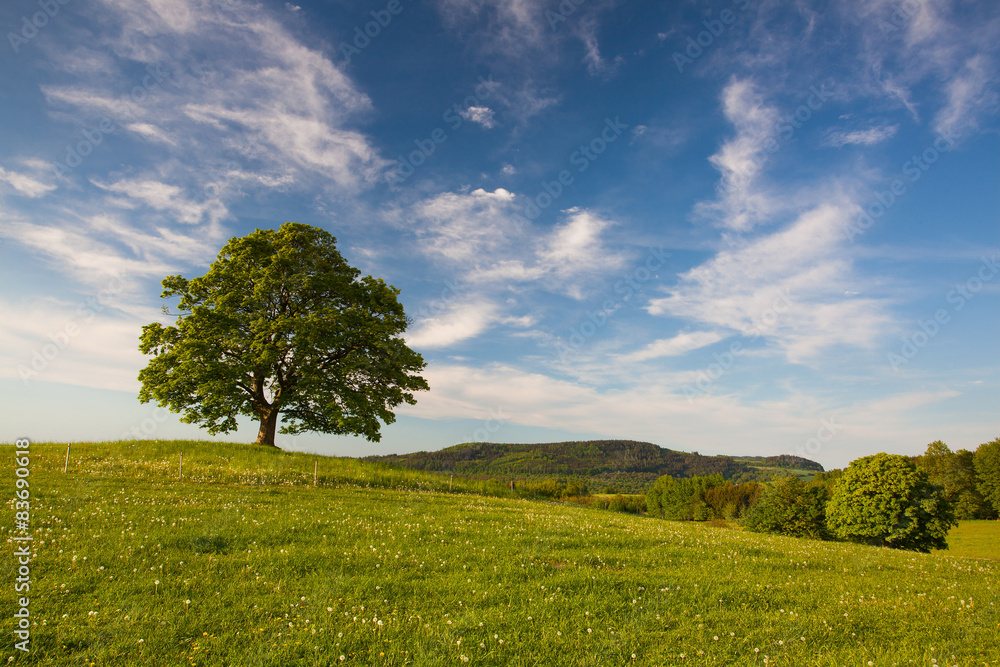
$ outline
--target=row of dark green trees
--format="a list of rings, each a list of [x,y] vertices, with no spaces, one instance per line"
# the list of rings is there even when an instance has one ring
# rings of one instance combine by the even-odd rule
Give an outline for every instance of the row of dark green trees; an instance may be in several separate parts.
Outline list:
[[[739,519],[748,530],[820,539],[840,539],[873,545],[921,551],[947,548],[946,533],[958,520],[996,519],[1000,511],[1000,438],[980,446],[974,453],[964,449],[954,453],[941,441],[932,442],[921,457],[908,457],[883,453],[856,459],[845,469],[816,474],[809,483],[795,476],[778,477],[767,483],[750,482],[734,484],[717,475],[676,479],[668,475],[658,479],[646,494],[647,514],[673,520]]]

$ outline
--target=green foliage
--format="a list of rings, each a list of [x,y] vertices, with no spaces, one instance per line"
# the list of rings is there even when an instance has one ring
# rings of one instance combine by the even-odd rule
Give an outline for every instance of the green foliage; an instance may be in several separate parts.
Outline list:
[[[654,516],[670,520],[691,521],[703,521],[712,518],[712,509],[705,501],[705,494],[709,489],[723,485],[725,481],[721,475],[698,476],[677,480],[667,474],[657,480],[647,493],[646,500],[647,512]]]
[[[464,443],[433,452],[422,452],[376,457],[372,459],[420,470],[451,472],[467,476],[512,477],[576,476],[589,478],[594,489],[612,488],[617,492],[645,493],[658,478],[666,474],[676,478],[697,476],[720,475],[726,479],[744,481],[770,477],[769,469],[755,467],[762,461],[821,467],[817,464],[797,457],[756,457],[749,463],[726,456],[705,456],[665,449],[651,443],[619,440],[601,440],[534,444],[480,443]]]
[[[826,485],[814,483],[808,485],[797,477],[788,476],[779,478],[768,484],[758,502],[749,510],[744,521],[745,527],[755,532],[782,534],[790,536],[823,539],[827,537],[825,507],[828,499]]]
[[[280,413],[283,417],[282,433],[318,432],[362,435],[373,442],[379,440],[381,423],[394,422],[393,408],[402,403],[415,404],[412,392],[427,389],[427,383],[417,374],[425,365],[420,355],[409,349],[400,337],[408,324],[396,289],[349,266],[336,249],[336,239],[323,229],[287,222],[278,230],[258,230],[244,237],[231,239],[204,276],[189,280],[177,275],[164,278],[162,297],[179,297],[176,326],[144,325],[139,350],[153,357],[139,375],[142,386],[138,397],[182,413],[184,422],[200,424],[213,434],[236,430],[238,414],[253,417],[262,422],[258,443],[272,445]]]
[[[837,537],[866,544],[926,552],[930,550],[947,548],[945,539],[949,528],[955,524],[953,511],[943,496],[943,489],[930,483],[926,472],[917,468],[907,457],[882,453],[857,459],[850,464],[837,485],[827,509],[829,527]]]
[[[705,503],[712,509],[713,518],[719,519],[732,520],[743,516],[749,508],[757,502],[764,488],[763,484],[753,481],[736,484],[727,481],[722,485],[706,489],[704,496]]]
[[[983,497],[978,487],[978,477],[975,470],[973,453],[965,449],[953,453],[941,440],[929,444],[925,453],[916,459],[917,465],[927,472],[930,482],[944,488],[944,497],[952,506],[958,520],[969,520],[990,518],[996,514]]]
[[[974,465],[978,478],[978,489],[987,502],[991,505],[995,512],[1000,513],[1000,437],[990,442],[980,445],[975,452]]]

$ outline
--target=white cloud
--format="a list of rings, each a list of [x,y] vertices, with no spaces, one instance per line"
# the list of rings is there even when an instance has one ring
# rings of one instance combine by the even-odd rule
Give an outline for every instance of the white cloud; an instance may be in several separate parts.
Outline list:
[[[12,171],[8,171],[0,166],[0,182],[4,182],[14,188],[18,192],[31,198],[38,198],[55,189],[56,186],[45,183],[31,176]]]
[[[653,315],[670,315],[722,327],[752,335],[756,332],[774,340],[782,347],[790,361],[797,362],[813,356],[821,349],[839,344],[869,347],[883,334],[892,321],[886,313],[886,302],[872,298],[846,298],[844,292],[859,282],[852,274],[852,266],[843,250],[843,231],[857,210],[852,206],[827,204],[809,210],[783,230],[749,241],[733,241],[734,246],[720,252],[709,261],[686,272],[667,297],[651,299],[647,309]]]
[[[979,118],[984,112],[997,109],[998,97],[996,86],[995,66],[983,55],[977,55],[966,62],[961,70],[946,86],[947,102],[946,106],[938,112],[934,120],[934,131],[946,136],[957,136],[966,135],[977,128]]]
[[[487,129],[495,127],[494,111],[488,107],[482,106],[472,106],[459,114],[463,119],[480,125]]]
[[[437,348],[446,347],[478,335],[487,329],[497,318],[497,308],[493,303],[486,301],[467,301],[450,305],[446,312],[418,323],[415,330],[405,336],[408,345],[418,350],[422,348]]]
[[[81,74],[77,83],[45,86],[42,90],[57,113],[91,124],[108,117],[146,140],[154,140],[167,148],[187,175],[220,157],[221,147],[234,146],[251,134],[255,138],[257,157],[273,177],[294,174],[304,183],[319,180],[351,192],[375,182],[390,162],[381,157],[365,135],[351,126],[372,109],[370,99],[320,51],[304,46],[264,8],[234,1],[221,6],[183,0],[137,4],[107,0],[105,20],[121,28],[98,35],[94,41],[117,56],[116,67]],[[136,77],[126,61],[148,65],[147,75]],[[140,96],[121,96],[120,90],[133,90],[139,82]],[[204,44],[212,43],[215,57],[204,59]],[[57,64],[66,61],[65,53],[52,54]]]
[[[603,233],[614,224],[586,210],[573,208],[565,211],[566,220],[555,228],[543,242],[537,256],[539,264],[554,275],[563,285],[568,294],[578,299],[583,298],[587,279],[620,269],[626,260],[623,254],[609,249],[603,238]]]
[[[838,148],[848,145],[862,145],[867,146],[876,144],[891,138],[895,135],[899,128],[899,124],[875,126],[864,130],[835,130],[830,132],[823,141],[823,145]]]
[[[516,238],[518,225],[512,216],[513,194],[501,187],[490,193],[480,188],[468,194],[446,193],[435,196],[416,205],[412,214],[422,222],[416,231],[421,249],[428,255],[464,266],[489,263],[493,254]]]
[[[703,215],[716,219],[722,226],[741,231],[750,229],[774,210],[774,202],[756,189],[755,181],[762,170],[766,144],[775,137],[778,118],[777,109],[766,104],[752,81],[733,78],[722,93],[723,111],[736,130],[736,136],[725,142],[719,150],[708,159],[720,171],[721,179],[718,189],[718,201],[700,203],[696,210]]]
[[[228,216],[227,208],[217,199],[210,199],[200,203],[186,198],[180,187],[149,179],[135,179],[131,180],[122,180],[109,184],[93,183],[99,187],[110,192],[124,196],[126,200],[112,200],[113,202],[128,208],[134,207],[138,202],[156,210],[165,212],[175,221],[185,224],[199,224],[204,218],[214,224]]]
[[[586,64],[588,73],[592,76],[596,76],[607,79],[612,77],[624,60],[621,56],[617,56],[609,62],[601,54],[597,34],[598,22],[592,15],[579,20],[576,25],[575,33],[583,44],[585,53],[583,60]]]
[[[683,355],[687,352],[707,346],[722,340],[722,336],[714,332],[697,331],[681,333],[671,338],[657,340],[636,352],[620,356],[621,360],[627,362],[639,362],[657,358]]]

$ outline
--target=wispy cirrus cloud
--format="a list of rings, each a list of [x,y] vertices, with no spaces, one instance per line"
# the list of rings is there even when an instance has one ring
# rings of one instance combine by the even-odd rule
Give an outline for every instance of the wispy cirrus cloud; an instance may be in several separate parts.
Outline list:
[[[895,136],[899,128],[899,123],[890,125],[879,125],[861,130],[834,130],[828,133],[822,142],[823,146],[838,148],[848,145],[854,145],[871,146],[887,140]]]
[[[663,357],[679,356],[722,340],[722,336],[716,332],[700,331],[680,333],[671,338],[657,340],[649,344],[642,349],[632,353],[621,355],[620,359],[625,362],[640,362]]]
[[[777,342],[792,363],[806,360],[825,348],[840,344],[870,347],[892,323],[885,298],[846,296],[860,282],[853,274],[852,264],[844,248],[843,230],[857,210],[847,203],[821,205],[805,212],[784,229],[749,240],[732,240],[733,246],[720,251],[710,260],[680,275],[680,279],[666,297],[650,299],[647,310],[653,315],[668,315],[725,328],[748,335],[753,331]],[[780,316],[762,324],[760,317],[780,299],[786,301]]]

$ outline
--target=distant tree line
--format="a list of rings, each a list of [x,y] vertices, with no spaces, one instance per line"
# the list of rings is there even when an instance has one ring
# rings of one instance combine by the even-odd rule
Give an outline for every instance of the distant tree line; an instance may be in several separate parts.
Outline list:
[[[647,512],[652,516],[675,520],[740,519],[747,530],[818,539],[839,539],[872,545],[921,551],[947,548],[946,532],[960,520],[997,518],[1000,508],[1000,438],[980,446],[974,453],[964,449],[954,453],[941,441],[932,442],[923,456],[909,457],[882,453],[853,460],[847,469],[816,473],[810,482],[791,475],[779,475],[766,484],[751,482],[735,484],[718,475],[676,479],[668,475],[658,478],[647,492]]]
[[[601,440],[536,444],[468,443],[452,446],[440,451],[373,457],[369,459],[420,470],[446,472],[468,476],[577,476],[598,478],[623,490],[642,492],[658,477],[667,474],[678,478],[685,477],[719,475],[728,480],[745,481],[765,476],[761,469],[767,469],[768,478],[774,469],[791,468],[820,472],[823,468],[818,463],[794,456],[736,458],[727,456],[709,456],[666,449],[651,443],[621,440]]]

